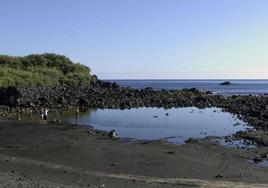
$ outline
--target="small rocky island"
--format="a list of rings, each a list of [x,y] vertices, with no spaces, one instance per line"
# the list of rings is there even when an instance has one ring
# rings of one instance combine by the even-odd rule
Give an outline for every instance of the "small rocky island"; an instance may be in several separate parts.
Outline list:
[[[231,85],[233,84],[229,81],[225,81],[225,82],[220,83],[220,85]]]

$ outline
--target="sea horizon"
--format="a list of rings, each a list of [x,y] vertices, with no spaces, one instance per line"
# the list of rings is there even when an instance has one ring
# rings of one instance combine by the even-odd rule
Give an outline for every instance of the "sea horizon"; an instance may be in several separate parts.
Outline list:
[[[105,81],[114,82],[124,87],[129,87],[137,89],[143,89],[147,87],[150,87],[156,90],[166,89],[169,90],[179,90],[186,89],[195,88],[199,90],[210,91],[215,94],[230,95],[257,95],[261,94],[268,95],[268,79],[210,79],[114,79],[104,80]],[[228,86],[220,84],[227,81],[232,82]]]
[[[154,80],[159,81],[159,80],[170,81],[174,80],[175,81],[200,81],[198,80],[203,81],[268,81],[268,77],[267,79],[234,79],[236,78],[232,79],[225,79],[227,78],[219,79],[208,79],[210,78],[206,79],[194,79],[196,78],[190,79],[162,79],[158,78],[146,79],[138,79],[140,78],[134,79],[123,79],[119,78],[121,79],[102,79],[100,80],[109,81],[124,80],[128,81],[129,80],[137,81],[141,80],[141,81],[145,80],[154,81]]]

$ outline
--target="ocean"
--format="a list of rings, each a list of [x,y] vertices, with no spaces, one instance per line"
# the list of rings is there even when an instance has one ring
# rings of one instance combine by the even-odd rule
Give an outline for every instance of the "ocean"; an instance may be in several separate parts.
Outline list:
[[[176,89],[195,88],[200,90],[204,90],[211,91],[216,94],[227,95],[263,95],[268,94],[268,80],[104,80],[109,81],[115,82],[124,87],[129,87],[137,89],[142,89],[147,87],[151,87],[156,90],[167,89],[167,90]],[[224,86],[219,84],[225,81],[229,81],[233,84]]]

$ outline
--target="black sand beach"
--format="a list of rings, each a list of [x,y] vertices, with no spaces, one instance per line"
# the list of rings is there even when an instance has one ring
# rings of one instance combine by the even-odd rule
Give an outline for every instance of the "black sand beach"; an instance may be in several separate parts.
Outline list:
[[[231,148],[226,148],[206,139],[192,142],[181,145],[176,145],[161,141],[129,143],[125,140],[110,140],[105,132],[98,132],[95,134],[88,134],[88,128],[81,126],[77,126],[58,124],[49,124],[45,126],[41,126],[33,123],[24,123],[16,121],[2,121],[0,124],[0,148],[1,152],[0,157],[0,182],[1,186],[18,187],[137,187],[268,187],[268,182],[267,177],[268,169],[256,166],[248,160],[264,153],[268,153],[268,149],[264,147],[246,150]]]

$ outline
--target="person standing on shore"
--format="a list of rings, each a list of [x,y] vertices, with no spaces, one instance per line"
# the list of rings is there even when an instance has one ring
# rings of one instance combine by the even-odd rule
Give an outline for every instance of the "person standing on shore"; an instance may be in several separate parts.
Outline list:
[[[80,113],[79,109],[77,108],[76,107],[75,114],[75,123],[77,124],[79,119]]]
[[[47,124],[48,114],[49,110],[48,109],[44,109],[44,124]]]
[[[39,123],[41,126],[44,122],[44,110],[45,109],[41,108],[40,113],[40,119]]]

